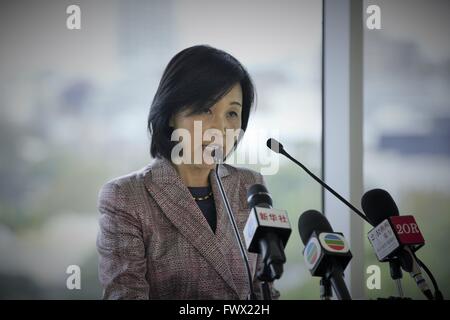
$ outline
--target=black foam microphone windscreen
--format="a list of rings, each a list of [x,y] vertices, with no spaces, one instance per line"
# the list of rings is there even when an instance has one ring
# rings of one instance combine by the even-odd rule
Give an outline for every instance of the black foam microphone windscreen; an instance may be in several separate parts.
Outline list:
[[[315,210],[308,210],[301,215],[299,219],[298,225],[300,236],[304,245],[306,245],[310,238],[313,232],[316,231],[316,233],[327,232],[332,233],[333,229],[325,216],[319,212]]]
[[[361,201],[361,205],[370,223],[374,226],[379,225],[382,221],[391,216],[398,216],[399,212],[398,208],[395,202],[391,196],[388,192],[382,189],[374,189],[366,192],[363,196]]]

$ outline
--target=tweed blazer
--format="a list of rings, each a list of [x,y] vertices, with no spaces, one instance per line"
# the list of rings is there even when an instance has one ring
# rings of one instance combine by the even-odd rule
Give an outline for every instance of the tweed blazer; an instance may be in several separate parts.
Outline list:
[[[97,248],[99,255],[99,278],[102,285],[104,299],[246,299],[249,292],[248,277],[219,190],[213,170],[209,176],[217,213],[217,233],[213,233],[206,219],[173,165],[169,160],[156,158],[150,164],[139,170],[112,180],[103,185],[98,196],[99,223],[100,227],[97,239]],[[246,198],[247,189],[254,183],[264,183],[262,175],[254,171],[222,164],[219,169],[219,174],[228,197],[241,235],[250,211]],[[248,253],[255,292],[261,298],[260,284],[255,275],[256,270],[262,266],[259,254]],[[271,285],[273,297],[278,298],[279,292]]]

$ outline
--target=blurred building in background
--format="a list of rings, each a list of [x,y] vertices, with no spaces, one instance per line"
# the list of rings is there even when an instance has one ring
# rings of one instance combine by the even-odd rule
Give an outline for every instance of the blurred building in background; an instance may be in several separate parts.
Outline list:
[[[146,131],[148,110],[165,66],[176,53],[191,45],[208,44],[231,53],[247,67],[256,84],[257,105],[242,145],[260,144],[256,134],[269,138],[275,129],[285,147],[316,173],[321,173],[321,66],[322,4],[317,0],[245,1],[176,0],[164,1],[123,0],[79,1],[82,13],[82,30],[66,30],[66,2],[45,0],[39,2],[19,1],[1,5],[0,16],[0,256],[0,298],[35,298],[96,299],[102,297],[97,272],[96,238],[98,213],[96,207],[98,192],[102,184],[113,178],[141,168],[150,162],[148,136]],[[364,176],[366,189],[380,187],[391,191],[402,213],[415,215],[428,243],[418,254],[431,266],[445,296],[450,296],[450,276],[445,259],[436,259],[445,249],[446,231],[450,224],[450,169],[449,119],[450,47],[446,32],[449,28],[449,6],[447,1],[372,0],[364,4],[379,4],[382,12],[382,30],[365,30],[364,67]],[[265,177],[276,206],[289,212],[292,225],[296,226],[299,215],[307,209],[321,210],[321,189],[308,176],[281,158],[279,173]],[[288,259],[283,277],[276,283],[284,299],[317,299],[319,294],[318,280],[311,278],[303,263],[301,242],[295,227],[286,250]],[[82,290],[66,289],[66,268],[73,264],[81,266]],[[382,290],[366,291],[369,297],[395,295],[395,290],[384,265],[383,270]],[[379,264],[365,238],[366,265]],[[407,295],[422,298],[411,283],[407,283]]]

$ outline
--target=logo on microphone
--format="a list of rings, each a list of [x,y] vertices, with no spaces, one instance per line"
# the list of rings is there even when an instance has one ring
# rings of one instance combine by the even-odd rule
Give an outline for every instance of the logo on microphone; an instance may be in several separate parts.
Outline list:
[[[338,236],[331,234],[327,234],[324,238],[325,243],[330,247],[335,250],[339,251],[343,250],[345,246],[344,241],[341,240]]]
[[[374,228],[368,233],[368,238],[372,246],[379,261],[383,261],[387,256],[397,249],[400,245],[395,235],[394,231],[389,222],[389,219],[385,219],[384,221]]]
[[[325,250],[329,251],[330,252],[335,252],[344,253],[349,251],[349,247],[346,242],[344,237],[342,235],[335,233],[321,233],[319,236],[320,242]]]
[[[318,238],[312,237],[306,246],[304,250],[304,257],[306,265],[309,270],[313,269],[319,258],[320,257],[321,249],[320,245],[317,239]]]
[[[393,216],[389,218],[395,231],[397,236],[400,243],[404,245],[424,245],[425,241],[419,229],[414,217],[410,215],[405,215],[401,216]]]

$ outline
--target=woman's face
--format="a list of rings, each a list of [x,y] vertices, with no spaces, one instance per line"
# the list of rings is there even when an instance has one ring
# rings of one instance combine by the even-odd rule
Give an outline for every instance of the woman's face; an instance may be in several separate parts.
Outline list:
[[[188,109],[181,112],[172,117],[169,125],[175,129],[184,129],[188,131],[190,135],[190,139],[191,163],[197,166],[212,168],[215,165],[206,159],[205,154],[211,154],[211,150],[207,146],[211,144],[215,144],[222,149],[223,155],[228,155],[237,139],[237,135],[242,123],[242,88],[238,82],[231,90],[209,109],[196,114],[191,114],[192,110]],[[199,155],[201,160],[199,164]]]

